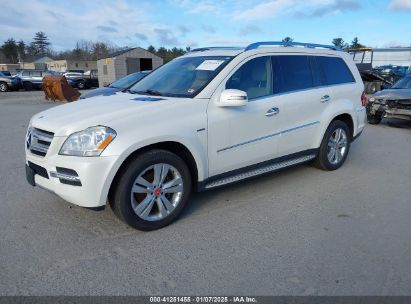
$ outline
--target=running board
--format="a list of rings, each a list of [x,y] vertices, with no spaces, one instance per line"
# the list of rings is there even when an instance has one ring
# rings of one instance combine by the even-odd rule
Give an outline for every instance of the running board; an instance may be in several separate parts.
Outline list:
[[[245,179],[253,177],[267,173],[279,170],[287,167],[306,162],[315,158],[317,154],[311,154],[309,155],[303,156],[279,162],[256,169],[252,169],[252,170],[237,174],[227,177],[213,181],[205,185],[204,189],[209,189],[222,186],[228,184],[233,183]]]

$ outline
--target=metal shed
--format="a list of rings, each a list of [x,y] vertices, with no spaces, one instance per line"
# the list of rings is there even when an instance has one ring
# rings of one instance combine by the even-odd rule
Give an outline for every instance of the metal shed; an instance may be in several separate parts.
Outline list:
[[[97,66],[99,78],[99,86],[102,87],[120,78],[132,73],[145,70],[151,70],[155,69],[163,64],[163,58],[151,53],[144,49],[139,47],[130,48],[113,53],[108,57],[97,61]]]

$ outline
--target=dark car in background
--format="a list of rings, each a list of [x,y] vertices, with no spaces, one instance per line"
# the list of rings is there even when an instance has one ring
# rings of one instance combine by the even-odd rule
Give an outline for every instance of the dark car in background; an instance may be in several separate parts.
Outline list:
[[[0,76],[12,76],[11,72],[7,71],[0,71]]]
[[[92,70],[84,73],[72,72],[63,73],[66,78],[66,79],[71,81],[75,84],[73,86],[78,88],[80,90],[86,89],[87,88],[98,87],[98,77],[97,70]]]
[[[19,77],[14,76],[10,76],[10,72],[9,75],[8,75],[2,71],[0,71],[0,92],[5,92],[11,90],[18,90],[21,86],[21,81]]]
[[[401,79],[406,76],[409,72],[409,67],[405,66],[389,65],[383,65],[385,66],[380,66],[374,69],[377,72],[383,77],[387,80],[393,83]]]
[[[396,82],[390,89],[386,89],[375,93],[369,99],[366,107],[368,122],[372,124],[377,124],[381,122],[382,118],[395,118],[411,120],[411,75],[409,75]]]
[[[92,90],[85,93],[80,96],[80,99],[91,98],[89,97],[100,96],[107,96],[126,89],[130,87],[136,83],[141,79],[150,73],[152,71],[140,71],[142,72],[138,72],[130,74],[126,76],[115,81],[109,85],[105,87]]]

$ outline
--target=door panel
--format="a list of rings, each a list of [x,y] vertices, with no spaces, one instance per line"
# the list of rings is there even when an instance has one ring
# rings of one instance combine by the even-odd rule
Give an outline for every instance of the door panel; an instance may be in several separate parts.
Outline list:
[[[325,111],[331,101],[330,91],[324,82],[323,76],[319,71],[318,67],[312,57],[303,55],[282,55],[273,57],[273,62],[275,62],[275,67],[279,72],[280,76],[278,93],[282,96],[279,105],[282,114],[278,116],[278,122],[282,127],[281,134],[278,144],[278,156],[286,155],[313,148],[314,139],[320,129],[320,118],[323,111]]]
[[[238,89],[247,92],[249,100],[247,106],[237,107],[219,107],[216,103],[221,94],[215,94],[210,102],[208,112],[208,125],[209,143],[208,147],[209,163],[209,175],[211,176],[237,169],[276,157],[279,126],[276,122],[276,114],[270,113],[266,115],[268,111],[274,112],[279,98],[272,96],[272,72],[271,59],[268,55],[251,59],[241,65],[226,82],[217,90],[221,93],[223,89]]]

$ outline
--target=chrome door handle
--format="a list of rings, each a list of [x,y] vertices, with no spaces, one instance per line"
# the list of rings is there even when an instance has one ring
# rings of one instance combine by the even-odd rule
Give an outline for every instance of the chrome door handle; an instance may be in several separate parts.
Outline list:
[[[265,116],[267,117],[270,117],[276,115],[280,112],[279,108],[275,107],[274,107],[270,109],[266,112]]]
[[[323,103],[330,101],[330,96],[329,95],[325,95],[323,96],[322,96],[320,100],[322,104]]]

